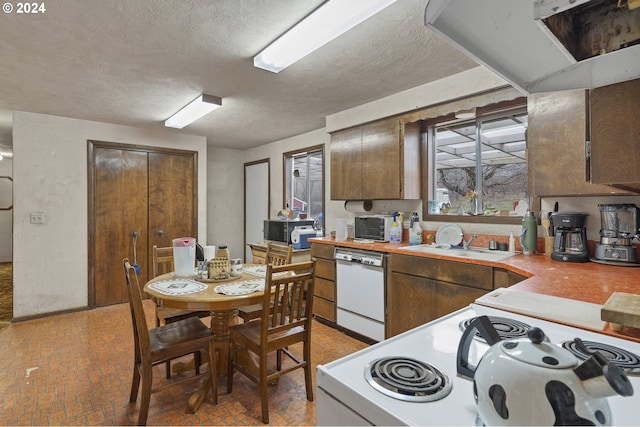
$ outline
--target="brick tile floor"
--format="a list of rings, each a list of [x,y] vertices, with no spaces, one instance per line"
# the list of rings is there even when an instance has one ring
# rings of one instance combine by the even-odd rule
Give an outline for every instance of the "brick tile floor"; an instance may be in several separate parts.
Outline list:
[[[131,383],[133,356],[133,341],[129,308],[126,303],[101,308],[11,324],[0,331],[0,425],[134,425],[137,421],[139,403],[129,405],[128,398]],[[219,379],[219,403],[214,407],[210,394],[196,414],[189,414],[187,406],[188,398],[197,383],[189,383],[152,395],[148,421],[148,425],[261,425],[261,415],[259,394],[256,386],[240,374],[235,374],[233,394],[226,395],[226,379]],[[315,402],[306,401],[303,372],[299,370],[280,378],[278,384],[269,388],[270,425],[315,425]],[[366,347],[368,345],[314,320],[312,332],[312,361],[315,387],[315,367]],[[148,324],[154,325],[152,302],[145,301]],[[154,381],[164,381],[164,364],[155,368]],[[299,355],[302,348],[293,348]]]

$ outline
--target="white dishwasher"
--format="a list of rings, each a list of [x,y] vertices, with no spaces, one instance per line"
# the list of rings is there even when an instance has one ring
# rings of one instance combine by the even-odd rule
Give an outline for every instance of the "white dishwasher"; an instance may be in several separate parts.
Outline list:
[[[366,251],[337,247],[335,251],[336,267],[336,285],[337,325],[377,341],[383,341],[385,337],[385,265],[386,255],[380,252]]]

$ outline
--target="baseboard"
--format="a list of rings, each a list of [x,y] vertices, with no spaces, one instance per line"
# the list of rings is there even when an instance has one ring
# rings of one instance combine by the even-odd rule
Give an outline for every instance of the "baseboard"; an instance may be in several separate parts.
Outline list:
[[[86,307],[81,307],[70,309],[52,312],[45,313],[41,313],[27,316],[15,317],[11,320],[11,323],[17,323],[25,321],[44,318],[65,314],[89,310],[89,306],[84,306]]]

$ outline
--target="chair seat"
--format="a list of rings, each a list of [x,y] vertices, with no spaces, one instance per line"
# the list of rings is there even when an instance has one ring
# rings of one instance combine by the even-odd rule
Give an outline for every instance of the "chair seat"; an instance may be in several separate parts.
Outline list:
[[[186,319],[191,317],[195,317],[202,318],[210,316],[210,312],[206,311],[195,311],[179,309],[165,307],[163,306],[158,306],[156,309],[156,315],[158,319],[166,324],[172,323],[177,321]]]
[[[151,349],[152,353],[160,352],[164,349],[186,343],[192,343],[193,341],[201,339],[205,341],[211,339],[212,333],[210,329],[197,317],[191,317],[186,319],[175,322],[159,327],[151,329],[149,331],[151,342]]]
[[[262,304],[256,304],[240,307],[238,311],[238,316],[246,322],[248,322],[252,320],[257,319],[261,317],[262,309]]]
[[[260,319],[255,321],[236,325],[229,328],[235,334],[235,338],[238,343],[242,345],[252,345],[256,347],[260,345],[261,325],[262,320]],[[266,343],[278,341],[281,341],[287,338],[296,337],[300,334],[305,333],[304,328],[300,326],[285,330],[284,332],[270,334]]]

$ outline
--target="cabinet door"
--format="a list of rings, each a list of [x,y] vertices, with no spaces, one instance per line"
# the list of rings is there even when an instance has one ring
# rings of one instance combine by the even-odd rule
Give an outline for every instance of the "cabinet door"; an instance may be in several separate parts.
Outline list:
[[[487,291],[475,288],[443,282],[435,282],[435,318],[438,318],[467,306],[472,303],[481,296],[487,293]]]
[[[400,121],[396,119],[379,121],[362,126],[362,194],[364,199],[397,199],[402,197],[402,185],[400,165],[403,158],[400,141]]]
[[[435,285],[433,280],[400,273],[392,272],[389,276],[387,291],[386,338],[396,335],[428,322],[436,318],[435,297]]]
[[[362,199],[362,159],[361,128],[357,127],[333,133],[331,136],[331,152],[330,156],[331,172],[331,189],[330,191],[332,200],[355,200]]]
[[[610,185],[633,191],[640,192],[640,120],[638,120],[638,111],[640,111],[640,79],[634,80],[598,88],[592,90],[590,96],[591,120],[591,177],[593,183]]]
[[[589,195],[623,193],[609,186],[597,185],[589,183],[589,166],[586,155],[586,141],[588,137],[587,121],[588,107],[587,99],[588,93],[584,90],[564,91],[534,94],[528,97],[528,127],[527,136],[529,177],[533,192],[537,196]]]

